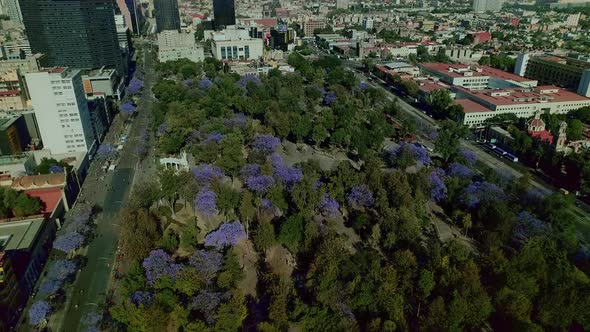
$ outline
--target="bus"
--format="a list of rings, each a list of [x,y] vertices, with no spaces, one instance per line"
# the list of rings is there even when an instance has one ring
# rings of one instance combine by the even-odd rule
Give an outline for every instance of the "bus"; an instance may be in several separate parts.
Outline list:
[[[518,157],[515,156],[515,155],[508,153],[506,153],[503,157],[513,162],[518,162]]]

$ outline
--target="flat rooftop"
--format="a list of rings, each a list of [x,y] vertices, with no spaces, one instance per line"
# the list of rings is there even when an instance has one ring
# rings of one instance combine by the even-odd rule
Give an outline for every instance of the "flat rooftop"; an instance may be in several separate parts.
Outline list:
[[[17,250],[30,248],[42,228],[45,219],[41,216],[38,216],[31,219],[27,219],[16,221],[0,222],[0,250]]]
[[[491,112],[493,111],[471,100],[467,99],[457,99],[453,102],[462,106],[464,110],[464,113],[480,113]]]
[[[490,75],[486,75],[480,67],[458,64],[434,63],[422,63],[417,65],[420,67],[426,68],[428,69],[450,77],[485,77]]]
[[[537,104],[538,103],[554,103],[590,101],[590,99],[572,92],[560,88],[555,86],[539,86],[535,88],[520,88],[508,89],[471,91],[461,87],[456,88],[490,104],[499,106],[510,105]]]

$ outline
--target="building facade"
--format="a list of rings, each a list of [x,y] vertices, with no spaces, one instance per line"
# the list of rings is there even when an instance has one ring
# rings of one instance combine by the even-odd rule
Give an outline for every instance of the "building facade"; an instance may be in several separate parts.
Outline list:
[[[196,42],[194,33],[182,33],[175,30],[167,30],[169,31],[164,31],[158,34],[158,59],[160,62],[173,61],[185,58],[192,61],[197,62],[204,60],[204,50]]]
[[[23,18],[20,6],[19,4],[19,0],[2,0],[2,6],[4,10],[6,15],[10,18],[10,20],[18,24],[23,24]]]
[[[472,91],[462,88],[456,88],[452,89],[457,93],[457,103],[462,105],[464,109],[464,116],[462,120],[463,124],[472,127],[484,127],[486,120],[501,114],[513,114],[520,118],[529,118],[534,116],[538,112],[545,114],[565,114],[569,112],[586,106],[590,106],[590,99],[569,91],[564,90],[554,86],[539,86],[535,88],[526,88],[476,91]]]
[[[87,100],[79,70],[58,67],[58,68],[45,69],[40,72],[27,74],[26,78],[31,94],[32,102],[37,120],[44,148],[49,150],[54,154],[78,152],[86,152],[92,149],[95,141]]]
[[[219,32],[214,32],[212,35],[212,52],[214,57],[219,60],[239,60],[244,61],[257,60],[263,56],[264,48],[262,39],[251,38],[247,30],[227,29]]]
[[[123,75],[124,71],[123,60],[119,45],[114,19],[114,3],[110,0],[20,0],[21,9],[23,14],[23,20],[33,53],[41,53],[45,54],[43,65],[48,66],[63,66],[82,69],[88,69],[104,67],[114,68]]]
[[[476,12],[484,12],[489,11],[496,12],[501,10],[503,5],[503,0],[474,0],[473,3],[473,10]]]
[[[31,138],[27,129],[27,126],[23,115],[16,115],[8,117],[0,117],[0,155],[4,156],[7,155],[18,155],[23,153],[31,142]]]
[[[232,26],[236,24],[235,9],[235,4],[234,0],[213,0],[213,10],[215,25],[216,29],[220,30],[228,26]]]
[[[154,7],[156,22],[156,26],[158,33],[166,30],[180,30],[180,16],[179,11],[178,4],[177,0],[154,0]]]

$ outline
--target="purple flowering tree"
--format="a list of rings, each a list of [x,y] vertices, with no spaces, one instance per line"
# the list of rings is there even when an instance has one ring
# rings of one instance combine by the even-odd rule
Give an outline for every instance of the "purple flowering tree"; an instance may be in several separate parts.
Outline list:
[[[261,85],[262,83],[258,77],[253,75],[243,75],[245,76],[241,76],[239,80],[236,83],[240,88],[245,89],[248,85],[249,84]]]
[[[405,142],[401,142],[399,146],[389,151],[390,158],[392,158],[394,164],[397,164],[397,161],[401,159],[405,156],[410,156],[418,163],[422,165],[429,165],[431,162],[431,160],[427,150],[423,147],[418,145]]]
[[[64,259],[60,259],[55,261],[49,268],[47,272],[47,278],[54,280],[62,281],[66,279],[71,275],[75,273],[77,266],[73,261]]]
[[[333,104],[337,99],[336,93],[332,91],[330,91],[324,96],[323,100],[323,104],[327,106],[329,106]]]
[[[284,184],[288,188],[295,184],[299,182],[303,179],[303,172],[298,168],[292,167],[288,167],[283,161],[282,157],[278,154],[274,152],[269,158],[273,167],[273,172],[277,179]]]
[[[28,313],[29,317],[29,321],[30,325],[36,326],[46,321],[47,317],[50,312],[51,308],[48,302],[44,301],[38,301],[33,303],[30,308]]]
[[[129,116],[135,114],[136,110],[136,106],[130,101],[125,101],[121,106],[121,111],[125,114]]]
[[[517,221],[513,229],[512,234],[513,239],[520,242],[524,242],[532,237],[537,236],[548,234],[551,232],[551,226],[550,224],[539,219],[532,214],[526,211],[521,211],[517,217]]]
[[[156,131],[156,137],[161,137],[167,134],[168,124],[164,123],[163,123],[161,124],[160,124]]]
[[[219,143],[224,139],[225,135],[217,132],[211,132],[203,142],[204,143],[214,142],[215,143]]]
[[[130,297],[130,301],[137,306],[142,305],[146,305],[150,303],[154,297],[150,292],[142,291],[135,291]]]
[[[206,283],[210,283],[215,276],[217,272],[221,269],[222,263],[222,254],[216,251],[201,250],[197,250],[189,259],[189,264],[194,267],[199,271]]]
[[[321,213],[329,217],[333,217],[337,215],[340,207],[339,203],[334,199],[329,196],[328,194],[324,194],[322,198],[318,204],[318,208]]]
[[[368,88],[368,84],[365,82],[360,82],[358,87],[360,91],[364,91]]]
[[[347,199],[350,205],[360,207],[371,207],[374,203],[374,199],[373,194],[370,190],[366,185],[359,185],[352,188],[350,192],[347,196]]]
[[[173,281],[181,267],[181,265],[174,263],[170,255],[161,249],[156,249],[151,252],[147,258],[145,258],[142,264],[146,274],[146,278],[149,284],[153,286],[157,281],[166,276],[169,276]]]
[[[246,179],[246,184],[247,188],[259,194],[266,193],[275,183],[275,181],[273,177],[269,176],[256,176],[254,177],[250,177]]]
[[[225,175],[221,169],[215,166],[208,164],[201,164],[193,168],[192,172],[194,177],[198,183],[202,186],[209,186],[213,181],[222,179]]]
[[[248,118],[242,113],[237,113],[233,117],[224,120],[224,125],[227,127],[231,128],[235,127],[240,128],[245,128],[247,124]]]
[[[256,177],[261,175],[261,166],[257,164],[246,164],[241,168],[240,173],[240,178],[245,180],[246,179],[250,177]]]
[[[45,296],[55,294],[62,286],[62,282],[58,280],[45,280],[40,284],[39,288],[39,292],[40,294]]]
[[[475,172],[470,168],[462,164],[458,163],[451,163],[448,168],[446,172],[448,176],[453,177],[457,177],[461,178],[470,179],[474,177],[475,176]]]
[[[209,217],[218,214],[219,212],[216,206],[216,196],[214,192],[209,190],[201,190],[197,195],[194,200],[195,208],[205,216]]]
[[[447,188],[442,178],[444,177],[444,172],[440,169],[436,169],[431,172],[428,178],[431,190],[431,199],[437,202],[441,201],[447,197]]]
[[[194,82],[194,80],[192,79],[187,79],[183,81],[182,82],[183,86],[185,86],[187,88],[191,88],[193,86]]]
[[[199,81],[198,85],[200,89],[206,90],[210,89],[213,85],[214,83],[209,78],[205,77]]]
[[[189,145],[194,145],[199,143],[201,138],[201,132],[198,130],[193,130],[188,136],[186,140],[186,144]]]
[[[102,320],[102,315],[96,312],[89,312],[84,317],[83,316],[81,321],[84,325],[91,326],[95,325],[98,323]]]
[[[50,165],[49,168],[49,172],[52,173],[64,173],[64,168],[60,166],[56,165]]]
[[[137,94],[140,92],[144,85],[143,81],[139,79],[135,78],[133,78],[130,82],[127,88],[127,93],[132,95]]]
[[[235,221],[230,223],[226,222],[221,225],[218,229],[208,234],[205,238],[205,246],[212,246],[221,249],[227,246],[231,245],[235,245],[241,240],[245,239],[247,236],[244,229],[243,225],[239,221]]]
[[[195,310],[200,312],[204,315],[205,319],[209,325],[213,325],[214,321],[213,316],[214,318],[215,310],[221,303],[222,297],[222,293],[218,292],[211,292],[207,290],[201,290],[198,295],[194,297],[190,305],[189,304],[190,309]]]
[[[71,232],[58,236],[53,243],[53,248],[61,251],[67,253],[69,253],[81,247],[84,242],[84,236],[76,232]]]
[[[109,144],[101,144],[97,151],[97,156],[101,159],[105,160],[106,159],[111,159],[115,158],[118,154],[118,152],[115,147]]]
[[[275,207],[272,202],[268,199],[262,199],[260,203],[260,208],[264,209],[265,210],[270,210],[275,208]]]
[[[253,145],[254,150],[269,154],[274,152],[281,143],[280,139],[270,135],[262,134],[264,135],[258,135],[254,138]]]
[[[473,208],[485,202],[489,203],[500,202],[506,200],[507,196],[503,190],[497,185],[492,183],[484,182],[480,182],[478,181],[471,184],[465,188],[462,197],[462,201],[468,208]]]
[[[469,150],[462,148],[459,151],[459,153],[461,157],[465,162],[468,166],[472,167],[476,164],[477,160],[477,155],[473,152]]]

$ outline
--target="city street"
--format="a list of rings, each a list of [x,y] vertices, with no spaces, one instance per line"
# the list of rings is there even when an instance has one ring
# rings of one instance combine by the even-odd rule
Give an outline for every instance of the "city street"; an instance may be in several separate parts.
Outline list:
[[[113,269],[116,263],[120,228],[119,223],[119,212],[127,203],[131,189],[138,176],[137,169],[141,163],[136,152],[137,144],[143,139],[142,134],[149,124],[153,99],[151,88],[155,80],[153,53],[148,50],[149,46],[144,48],[143,55],[143,62],[145,70],[143,94],[137,105],[138,113],[129,128],[129,140],[120,152],[117,167],[114,171],[106,174],[101,169],[101,163],[97,160],[91,165],[89,174],[82,188],[81,196],[87,203],[92,205],[96,204],[102,208],[102,212],[97,217],[94,236],[86,250],[87,263],[78,274],[75,282],[66,289],[67,297],[63,310],[53,314],[48,324],[52,330],[69,332],[84,330],[81,320],[87,313],[94,312],[100,313],[103,309],[109,295]],[[116,130],[111,130],[105,139],[104,143],[115,144],[117,139],[123,133]],[[145,160],[148,164],[153,162],[153,158],[148,156]],[[122,116],[118,115],[115,121],[122,121]]]
[[[475,153],[480,161],[489,167],[493,169],[499,174],[512,177],[516,179],[522,177],[523,173],[505,161],[497,158],[495,156],[488,153],[477,145],[472,141],[463,140],[460,145],[466,149]],[[402,97],[398,96],[388,89],[383,86],[385,83],[381,84],[377,78],[377,83],[367,83],[375,87],[380,89],[387,95],[390,100],[397,98],[398,104],[401,110],[412,117],[416,120],[417,128],[424,133],[436,127],[436,121],[431,118],[422,112],[417,108],[404,101]],[[572,206],[572,211],[578,218],[577,222],[579,226],[580,239],[590,243],[590,233],[586,231],[590,229],[589,219],[590,221],[590,214],[586,210],[582,208],[583,204]],[[530,184],[548,194],[558,189],[551,186],[535,178],[534,173]],[[362,81],[367,81],[368,79],[365,75],[358,72],[354,63],[350,61],[343,61],[349,67],[358,79]],[[433,145],[434,141],[424,134],[420,138],[427,145]]]

